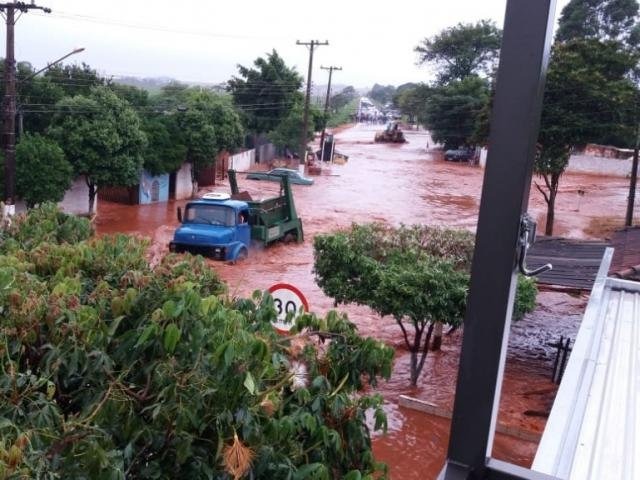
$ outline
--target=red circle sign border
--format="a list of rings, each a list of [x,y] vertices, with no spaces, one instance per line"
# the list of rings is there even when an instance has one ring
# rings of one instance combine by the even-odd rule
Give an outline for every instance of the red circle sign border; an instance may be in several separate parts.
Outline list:
[[[268,290],[271,294],[276,290],[282,289],[289,290],[296,294],[300,299],[304,308],[305,312],[309,312],[309,307],[308,302],[306,298],[302,292],[296,287],[290,284],[284,283],[278,283],[270,286]]]

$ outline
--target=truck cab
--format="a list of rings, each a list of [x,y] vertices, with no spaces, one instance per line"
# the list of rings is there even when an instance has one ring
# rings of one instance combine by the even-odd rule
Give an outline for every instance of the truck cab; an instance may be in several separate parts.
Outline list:
[[[175,231],[173,240],[169,245],[170,251],[177,252],[189,251],[194,253],[198,253],[221,260],[236,261],[247,257],[251,238],[251,228],[249,224],[249,207],[246,201],[232,200],[229,196],[219,195],[208,197],[203,198],[186,203],[184,213],[178,208],[178,218],[181,224]]]

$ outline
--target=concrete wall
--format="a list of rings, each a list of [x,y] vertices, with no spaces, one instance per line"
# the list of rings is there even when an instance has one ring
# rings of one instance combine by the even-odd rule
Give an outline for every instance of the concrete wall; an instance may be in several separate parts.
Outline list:
[[[62,201],[58,204],[65,213],[84,214],[88,213],[89,199],[89,190],[84,176],[77,178],[73,183],[70,189],[66,193]],[[94,212],[98,210],[99,195],[96,195],[94,206]]]
[[[255,149],[251,149],[243,152],[232,155],[229,159],[229,168],[233,169],[240,172],[249,170],[249,169],[255,162]]]
[[[73,183],[71,187],[66,193],[62,201],[57,204],[65,213],[72,214],[88,214],[89,196],[89,191],[84,177],[83,176],[76,179]],[[22,200],[17,200],[15,206],[15,213],[22,213],[27,211],[26,203]],[[98,203],[98,196],[96,196],[94,204],[94,209],[97,209]]]
[[[154,176],[145,170],[143,170],[140,175],[139,194],[139,204],[148,204],[158,202],[164,202],[168,201],[169,195],[169,174],[165,174]]]
[[[276,150],[274,145],[270,143],[267,143],[256,147],[256,161],[261,164],[266,164],[272,161],[276,156]]]
[[[633,154],[633,149],[624,149],[611,146],[607,146],[594,144],[587,144],[584,151],[580,153],[589,156],[621,159],[625,159],[630,158]]]
[[[571,172],[584,173],[611,176],[627,177],[631,171],[631,164],[632,160],[629,158],[624,159],[616,158],[608,158],[597,156],[579,154],[575,154],[570,157],[568,166],[566,171]]]
[[[568,172],[592,174],[597,175],[610,176],[629,177],[631,170],[631,158],[623,158],[607,157],[583,154],[575,154],[570,157],[566,171]],[[484,168],[486,166],[487,152],[487,148],[482,148],[480,152],[480,166]]]
[[[480,150],[479,159],[479,164],[482,169],[486,166],[487,154],[488,156],[488,151],[486,147],[482,147]]]
[[[177,172],[176,175],[175,199],[186,199],[191,197],[192,191],[191,168],[191,164],[185,162]]]

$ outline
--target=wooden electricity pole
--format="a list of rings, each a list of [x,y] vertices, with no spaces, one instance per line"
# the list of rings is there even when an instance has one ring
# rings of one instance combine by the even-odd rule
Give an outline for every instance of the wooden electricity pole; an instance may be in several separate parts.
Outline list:
[[[15,149],[16,139],[16,79],[15,40],[14,29],[16,21],[15,14],[16,10],[24,13],[33,9],[42,10],[47,13],[52,12],[49,8],[38,6],[31,2],[30,4],[19,2],[0,3],[0,11],[6,20],[6,52],[4,68],[4,83],[5,91],[2,103],[2,145],[5,155],[4,180],[4,194],[3,199],[5,204],[3,217],[15,214],[15,185],[16,153]]]
[[[310,96],[312,75],[313,55],[315,46],[322,46],[329,45],[328,41],[321,42],[317,40],[312,40],[308,42],[302,42],[298,40],[295,45],[304,45],[309,47],[309,60],[307,82],[306,94],[304,110],[303,124],[303,128],[300,147],[300,160],[304,162],[306,161],[306,150],[308,126],[308,119]]]
[[[324,109],[323,122],[323,127],[321,135],[320,144],[321,156],[321,160],[324,160],[324,154],[323,145],[326,131],[327,117],[328,108],[330,100],[331,85],[332,79],[332,74],[334,70],[340,71],[343,68],[334,66],[327,67],[321,66],[321,69],[329,71],[329,76],[326,96]]]

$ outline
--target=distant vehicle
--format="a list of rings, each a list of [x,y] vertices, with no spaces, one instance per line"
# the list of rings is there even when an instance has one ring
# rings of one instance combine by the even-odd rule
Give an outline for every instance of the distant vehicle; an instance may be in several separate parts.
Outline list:
[[[453,150],[448,150],[445,152],[444,159],[448,161],[453,161],[458,162],[463,161],[467,161],[473,158],[474,154],[474,151],[469,149],[455,149]]]
[[[304,176],[296,170],[284,168],[276,168],[266,172],[254,172],[247,175],[246,179],[257,180],[267,180],[280,182],[281,178],[285,176],[288,177],[291,184],[307,185],[311,185],[315,182],[313,180]]]
[[[405,143],[406,140],[402,132],[399,127],[399,123],[395,121],[391,121],[386,124],[384,131],[376,132],[374,140],[377,143]]]

